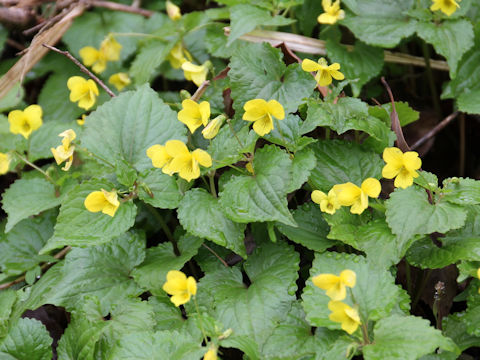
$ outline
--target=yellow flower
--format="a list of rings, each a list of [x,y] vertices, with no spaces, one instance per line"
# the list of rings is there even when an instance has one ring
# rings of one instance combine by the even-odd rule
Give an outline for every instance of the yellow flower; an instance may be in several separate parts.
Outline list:
[[[384,178],[391,179],[395,178],[394,183],[395,187],[406,188],[413,184],[413,178],[417,178],[419,175],[416,170],[420,168],[422,164],[417,152],[409,151],[404,153],[399,149],[395,147],[391,147],[389,148],[385,148],[383,154],[383,158],[386,164],[382,170],[382,175]]]
[[[54,157],[57,165],[59,165],[66,160],[66,164],[61,170],[68,171],[72,164],[73,160],[73,154],[76,146],[71,146],[71,142],[76,138],[76,133],[71,129],[69,129],[59,134],[60,137],[63,137],[62,144],[55,148],[51,148],[51,151]]]
[[[477,278],[479,278],[480,280],[480,268],[478,269],[477,270]],[[480,287],[478,291],[480,294]]]
[[[70,91],[70,101],[74,102],[78,102],[78,106],[86,110],[90,109],[94,105],[96,101],[96,97],[99,93],[97,86],[93,80],[87,80],[82,77],[78,76],[74,76],[69,78],[67,82],[67,86]]]
[[[202,134],[205,139],[213,139],[218,133],[222,125],[224,120],[226,119],[225,115],[219,115],[211,121],[208,124],[202,131]]]
[[[356,283],[356,272],[347,269],[342,271],[339,276],[331,274],[321,274],[314,277],[312,279],[313,284],[318,287],[326,291],[326,295],[330,297],[332,300],[336,301],[345,299],[346,295],[346,286],[353,288]]]
[[[91,193],[85,198],[84,205],[88,211],[93,212],[97,212],[102,211],[102,213],[106,214],[112,217],[114,216],[120,204],[118,200],[117,194],[115,190],[109,192],[103,189],[100,191],[95,191]]]
[[[254,122],[253,127],[254,131],[260,136],[267,134],[273,130],[274,126],[272,116],[280,120],[284,119],[285,115],[283,106],[276,100],[265,101],[264,99],[255,99],[246,102],[244,106],[245,112],[242,119],[248,121]]]
[[[381,187],[380,183],[377,179],[369,178],[362,182],[361,187],[358,186],[350,182],[343,184],[336,185],[332,188],[337,194],[337,198],[341,206],[351,206],[350,212],[354,214],[361,214],[368,206],[368,197],[376,198],[380,195]]]
[[[20,110],[15,110],[11,111],[8,115],[8,120],[10,124],[10,131],[14,134],[20,134],[28,139],[32,132],[38,129],[42,124],[42,108],[38,105],[30,105],[22,111]]]
[[[120,91],[126,86],[127,86],[131,83],[131,79],[129,77],[127,73],[119,72],[121,73],[117,73],[110,76],[108,81],[115,86],[118,91]]]
[[[80,49],[79,54],[82,59],[83,64],[86,66],[91,66],[93,71],[96,73],[102,73],[106,68],[107,64],[107,60],[104,53],[91,46],[87,46]]]
[[[175,21],[181,18],[181,11],[179,7],[171,2],[167,0],[166,3],[166,10],[168,15],[170,19]]]
[[[344,11],[340,9],[340,0],[333,1],[333,5],[331,0],[322,0],[322,6],[325,12],[318,16],[317,21],[322,24],[330,24],[330,25],[334,24],[339,20],[344,19],[345,15]]]
[[[84,113],[81,117],[81,119],[77,119],[76,121],[78,125],[83,126],[85,122],[86,115]]]
[[[332,82],[332,77],[337,80],[342,80],[346,77],[339,71],[340,67],[339,63],[335,63],[328,65],[327,61],[322,56],[317,63],[309,59],[304,59],[302,62],[302,70],[309,72],[317,71],[315,79],[320,86],[329,86]]]
[[[167,150],[167,146],[160,145],[156,144],[148,148],[146,152],[148,157],[152,160],[152,165],[157,168],[163,168],[162,171],[167,174],[172,175],[174,172],[170,171],[168,166],[171,161],[174,158],[168,154]],[[183,144],[180,140],[171,140],[166,142],[172,147],[172,144],[177,142]]]
[[[191,276],[187,277],[182,271],[172,270],[167,273],[167,281],[162,287],[165,292],[170,295],[173,295],[170,300],[178,307],[188,302],[192,295],[196,295],[197,288],[195,279]]]
[[[189,129],[191,133],[194,133],[197,128],[202,124],[206,126],[209,120],[210,116],[210,104],[206,101],[204,101],[199,104],[194,101],[190,99],[182,100],[182,110],[178,113],[177,117],[179,121],[185,124]]]
[[[434,11],[440,10],[441,11],[448,16],[452,15],[459,7],[458,3],[454,0],[432,0],[433,3],[430,8],[433,12]],[[459,2],[462,0],[458,0]]]
[[[122,47],[122,45],[116,41],[116,40],[112,34],[109,34],[102,42],[100,46],[100,51],[104,56],[107,61],[118,61],[120,58],[120,54]]]
[[[189,61],[185,61],[187,62],[182,63],[181,68],[183,69],[185,78],[192,81],[198,86],[200,86],[206,79],[208,72],[208,68],[205,62],[203,65],[196,65]]]
[[[169,54],[167,58],[173,68],[177,69],[181,67],[183,63],[193,60],[190,54],[183,46],[181,42],[178,42],[172,49]]]
[[[173,157],[173,158],[167,167],[167,171],[178,173],[180,177],[188,181],[198,178],[200,175],[200,170],[199,165],[206,167],[212,166],[212,160],[210,155],[205,151],[201,149],[197,149],[192,152],[190,152],[185,144],[179,141],[172,143],[170,141],[166,143],[166,150],[169,155]]]
[[[341,323],[341,328],[349,334],[353,334],[361,323],[359,315],[357,310],[339,301],[330,301],[328,304],[328,308],[333,312],[329,315],[329,319],[332,321]]]
[[[6,174],[9,170],[9,168],[11,160],[9,155],[5,153],[1,153],[0,151],[0,175]]]
[[[325,212],[330,214],[334,214],[341,206],[337,199],[337,195],[335,191],[331,189],[328,194],[328,195],[318,190],[313,191],[311,195],[312,201],[320,205],[321,212]]]
[[[205,354],[203,358],[203,360],[217,360],[217,350],[214,348],[210,348]]]

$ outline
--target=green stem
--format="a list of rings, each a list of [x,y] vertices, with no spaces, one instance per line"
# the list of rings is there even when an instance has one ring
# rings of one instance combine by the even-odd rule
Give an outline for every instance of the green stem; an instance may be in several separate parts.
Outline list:
[[[193,301],[194,299],[194,303],[198,316],[200,329],[201,331],[206,345],[208,344],[207,337],[203,327],[203,324],[201,318],[202,316],[199,310],[198,304],[196,300],[196,296],[194,294]]]
[[[209,183],[210,190],[211,194],[215,197],[217,197],[217,195],[216,191],[214,178],[215,174],[215,171],[208,173]]]
[[[127,33],[117,33],[113,32],[112,35],[116,37],[146,37],[162,41],[163,42],[167,43],[169,42],[162,37],[150,34],[140,33],[133,33],[135,32]]]
[[[330,128],[325,128],[325,139],[328,140],[330,139],[330,135],[331,131]]]
[[[226,120],[229,126],[229,127],[235,138],[239,144],[241,148],[242,149],[246,148],[245,147],[240,140],[237,135],[231,123],[230,119],[228,119]]]
[[[412,290],[411,273],[411,268],[408,262],[405,259],[406,274],[407,288],[408,294],[412,295]]]
[[[46,179],[54,185],[56,185],[52,178],[42,169],[37,166],[28,160],[20,154],[18,152],[14,151],[13,153],[21,160],[28,165],[41,173],[46,177]]]

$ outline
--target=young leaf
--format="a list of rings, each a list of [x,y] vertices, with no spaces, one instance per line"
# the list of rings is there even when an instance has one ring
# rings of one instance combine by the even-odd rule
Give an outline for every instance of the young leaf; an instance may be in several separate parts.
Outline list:
[[[165,209],[173,209],[177,208],[179,203],[182,198],[182,194],[179,188],[175,177],[163,173],[161,169],[151,169],[140,174],[138,179],[139,187],[139,199],[155,207]]]
[[[178,218],[182,226],[190,233],[196,236],[210,240],[222,246],[230,249],[244,258],[247,256],[244,244],[244,232],[247,225],[234,222],[226,217],[218,201],[218,198],[215,198],[204,190],[196,188],[187,192],[178,207]]]
[[[220,203],[224,210],[226,215],[234,221],[243,223],[261,221],[279,221],[287,225],[296,226],[291,214],[288,209],[286,197],[290,187],[292,176],[292,162],[287,153],[277,147],[270,145],[258,150],[255,154],[254,165],[255,174],[251,176],[240,175],[232,177],[225,185],[223,190],[220,194]]]
[[[274,129],[268,134],[263,137],[270,142],[283,146],[293,153],[316,141],[312,138],[308,137],[303,137],[300,131],[302,125],[302,121],[299,116],[292,114],[288,114],[285,119],[274,122]]]
[[[85,125],[85,131],[82,138],[82,145],[98,157],[107,161],[113,165],[117,159],[124,159],[139,171],[152,168],[152,160],[146,156],[146,149],[155,144],[164,145],[166,141],[173,139],[186,140],[186,127],[178,121],[176,113],[169,108],[147,84],[134,91],[124,92],[98,108],[89,118]]]
[[[445,192],[443,195],[443,199],[452,203],[462,205],[475,205],[480,203],[480,181],[472,179],[466,178],[450,178],[443,181],[443,188]]]
[[[423,355],[431,353],[439,347],[445,350],[450,351],[459,352],[454,342],[449,338],[444,337],[440,331],[431,327],[428,321],[418,317],[393,315],[393,316],[382,319],[375,324],[374,333],[374,343],[363,348],[363,353],[366,360],[411,360],[418,359]]]

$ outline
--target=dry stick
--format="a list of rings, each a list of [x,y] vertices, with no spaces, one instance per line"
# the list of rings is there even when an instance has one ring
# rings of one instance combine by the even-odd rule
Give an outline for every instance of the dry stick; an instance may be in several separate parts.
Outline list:
[[[108,1],[100,1],[92,0],[94,1],[89,1],[88,4],[97,7],[101,7],[113,10],[131,13],[138,14],[139,14],[146,17],[150,17],[156,12],[144,9],[143,9],[136,7],[112,2]]]
[[[192,100],[196,102],[198,102],[198,101],[204,93],[210,84],[210,82],[209,80],[205,80],[196,91],[192,96],[191,99]]]
[[[452,120],[456,118],[459,113],[460,112],[456,111],[448,116],[439,123],[421,138],[411,146],[412,150],[416,149],[422,145],[428,140],[449,124]]]
[[[22,276],[10,282],[2,284],[0,284],[0,290],[8,288],[25,280],[25,275],[22,275]],[[64,257],[71,249],[71,246],[67,246],[59,252],[53,257],[56,259],[60,259]],[[41,266],[41,268],[42,272],[46,270],[54,264],[50,263],[46,263]]]
[[[93,79],[100,86],[112,97],[116,97],[116,95],[97,77],[91,72],[82,64],[74,57],[67,51],[63,51],[56,48],[52,46],[45,44],[41,44],[45,47],[51,50],[61,54],[67,57],[68,58],[78,66],[82,72],[83,72]]]
[[[49,25],[54,23],[58,20],[64,17],[67,12],[70,11],[65,8],[60,12],[60,13],[36,25],[30,28],[23,31],[23,34],[27,36],[32,34],[36,32],[37,30],[41,30]]]
[[[228,268],[229,266],[227,262],[223,259],[212,249],[203,243],[202,246],[203,246],[208,250],[216,257],[221,261],[224,266]]]
[[[388,93],[392,106],[392,110],[390,115],[391,121],[391,126],[397,137],[397,145],[403,152],[411,150],[407,143],[404,137],[399,120],[398,113],[396,112],[395,103],[392,92],[389,86],[384,77],[381,77],[381,82],[385,87]]]

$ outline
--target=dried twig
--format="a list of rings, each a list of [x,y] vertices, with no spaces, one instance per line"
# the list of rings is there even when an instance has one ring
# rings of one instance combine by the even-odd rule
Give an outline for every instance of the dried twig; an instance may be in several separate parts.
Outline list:
[[[204,93],[210,84],[210,82],[209,80],[205,80],[196,91],[193,95],[192,94],[191,100],[198,102],[198,101]]]
[[[101,87],[112,97],[116,96],[102,81],[91,72],[82,64],[74,57],[67,51],[63,51],[56,48],[52,46],[45,44],[41,44],[45,47],[51,50],[61,54],[67,57],[79,67],[81,71],[88,75],[91,78]]]
[[[391,102],[392,110],[390,115],[391,121],[391,126],[397,137],[397,144],[398,148],[404,152],[411,150],[407,143],[404,137],[397,112],[396,113],[395,102],[392,92],[389,86],[384,77],[381,77],[381,82],[385,87],[388,93]]]
[[[410,147],[413,151],[422,145],[428,140],[434,136],[440,131],[448,125],[452,120],[456,118],[459,113],[460,112],[456,111],[448,116],[439,123],[421,138]]]
[[[25,279],[25,274],[10,282],[2,284],[0,284],[0,290],[9,288],[10,287],[16,284],[23,282]],[[59,252],[53,257],[56,259],[60,259],[64,257],[71,249],[71,246],[67,246]],[[53,265],[52,263],[46,263],[41,266],[41,271],[43,272],[45,271]]]
[[[89,5],[97,7],[101,7],[106,8],[112,10],[125,12],[137,14],[147,17],[153,16],[152,15],[156,12],[148,10],[139,8],[134,6],[130,6],[118,3],[107,1],[101,1],[93,0],[88,2]]]
[[[229,266],[227,262],[223,259],[212,249],[208,246],[203,243],[202,246],[203,246],[209,251],[217,258],[219,259],[224,266],[228,268]]]

